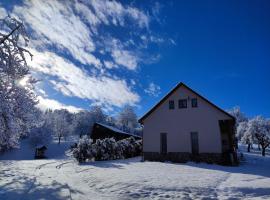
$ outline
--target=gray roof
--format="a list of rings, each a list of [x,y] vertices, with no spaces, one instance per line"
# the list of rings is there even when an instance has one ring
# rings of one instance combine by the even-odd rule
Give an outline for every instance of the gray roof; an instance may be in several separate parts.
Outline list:
[[[119,133],[128,135],[141,138],[141,136],[126,132],[124,132],[124,131],[117,128],[113,126],[108,125],[101,123],[96,122],[96,124],[100,125],[115,132],[118,132]]]

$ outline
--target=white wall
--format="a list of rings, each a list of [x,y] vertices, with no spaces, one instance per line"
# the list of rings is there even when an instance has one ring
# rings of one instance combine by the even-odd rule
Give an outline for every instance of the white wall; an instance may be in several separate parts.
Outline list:
[[[222,153],[221,142],[221,137],[218,120],[232,119],[231,118],[205,101],[194,94],[189,90],[183,86],[181,86],[164,102],[144,120],[143,141],[143,148],[144,152],[160,152],[160,133],[164,132],[167,133],[167,152],[191,152],[190,132],[198,132],[199,138],[199,153]],[[178,99],[189,98],[188,103],[188,107],[183,109],[178,109]],[[197,98],[198,104],[198,108],[191,108],[191,98]],[[169,108],[169,100],[174,100],[175,104],[175,109],[171,110]]]

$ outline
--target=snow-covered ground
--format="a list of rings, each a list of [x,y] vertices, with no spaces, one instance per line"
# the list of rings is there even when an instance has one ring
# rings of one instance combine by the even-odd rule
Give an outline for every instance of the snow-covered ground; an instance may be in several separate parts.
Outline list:
[[[270,159],[269,154],[264,158],[256,153],[245,154],[246,160],[240,167],[227,167],[202,163],[198,164],[194,163],[180,164],[153,162],[140,162],[140,157],[125,160],[109,161],[101,161],[78,165],[73,159],[66,156],[43,160],[33,160],[29,157],[19,159],[21,149],[0,156],[0,199],[90,199],[197,199],[270,199]],[[68,143],[62,144],[64,150],[68,147]]]

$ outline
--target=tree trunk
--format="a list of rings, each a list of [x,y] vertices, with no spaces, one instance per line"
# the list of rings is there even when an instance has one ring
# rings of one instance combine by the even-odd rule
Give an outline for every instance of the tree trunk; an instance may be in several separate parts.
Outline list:
[[[60,144],[61,136],[59,136],[58,139],[58,144]]]
[[[263,148],[262,146],[262,156],[265,156],[265,149],[267,148]]]
[[[251,144],[248,144],[247,152],[250,152],[250,148]]]

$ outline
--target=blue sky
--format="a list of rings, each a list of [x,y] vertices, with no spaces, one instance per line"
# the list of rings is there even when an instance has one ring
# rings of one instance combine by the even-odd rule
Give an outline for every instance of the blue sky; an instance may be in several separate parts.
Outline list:
[[[66,108],[72,111],[78,110],[78,108],[87,109],[94,105],[100,105],[109,113],[114,113],[127,104],[135,106],[138,116],[142,115],[180,81],[185,83],[211,101],[225,110],[239,105],[241,110],[249,116],[261,114],[270,118],[270,82],[269,78],[270,70],[270,1],[146,1],[73,1],[63,4],[58,1],[4,1],[0,3],[0,17],[4,17],[8,13],[23,20],[31,37],[30,49],[34,55],[34,60],[29,62],[34,75],[43,80],[37,86],[37,92],[39,96],[41,108]]]

